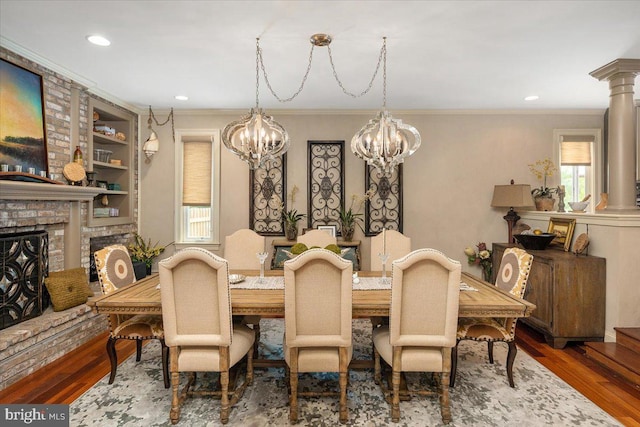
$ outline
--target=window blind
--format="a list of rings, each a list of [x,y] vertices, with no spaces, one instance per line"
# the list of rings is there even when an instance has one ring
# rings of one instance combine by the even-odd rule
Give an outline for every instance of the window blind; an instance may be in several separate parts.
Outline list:
[[[591,147],[593,142],[593,137],[589,135],[564,135],[561,144],[561,165],[570,166],[591,166]]]
[[[182,202],[183,206],[211,206],[211,201],[212,152],[212,145],[211,141],[194,140],[183,140],[183,195]]]

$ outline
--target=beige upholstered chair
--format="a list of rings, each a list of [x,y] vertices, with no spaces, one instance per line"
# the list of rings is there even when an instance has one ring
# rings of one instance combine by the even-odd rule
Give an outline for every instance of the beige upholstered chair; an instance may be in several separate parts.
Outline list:
[[[159,263],[159,268],[165,339],[170,351],[170,362],[172,393],[172,403],[170,413],[170,419],[173,424],[178,422],[180,415],[180,406],[187,395],[197,394],[220,395],[221,401],[220,419],[223,424],[229,420],[230,407],[235,405],[253,379],[252,352],[254,340],[254,331],[244,325],[233,325],[232,320],[228,276],[228,264],[225,260],[204,249],[191,247],[180,251]],[[208,391],[199,392],[190,390],[196,379],[195,372],[220,372],[220,390],[216,392]],[[244,384],[229,392],[229,370],[247,355],[247,372]],[[179,394],[180,372],[191,372],[188,382]]]
[[[249,229],[240,229],[230,235],[225,237],[224,256],[228,263],[231,270],[260,270],[260,262],[256,254],[265,251],[265,237],[258,234],[254,231]],[[242,322],[246,324],[252,325],[256,335],[254,354],[257,358],[258,352],[258,345],[260,338],[260,316],[242,316]]]
[[[382,262],[379,256],[379,254],[383,252],[384,240],[386,240],[386,252],[390,254],[389,258],[386,265],[387,270],[390,270],[391,264],[392,262],[405,256],[411,252],[411,238],[406,236],[399,232],[394,230],[386,230],[371,238],[370,265],[371,263],[370,271],[382,271]]]
[[[440,252],[432,249],[419,249],[392,263],[392,294],[389,326],[380,326],[373,331],[375,373],[374,376],[376,383],[380,384],[386,396],[391,395],[391,419],[398,423],[400,415],[400,394],[439,394],[443,422],[448,423],[451,419],[449,403],[449,380],[451,357],[451,350],[456,344],[456,331],[459,303],[459,290],[461,267],[459,262],[450,259]],[[440,374],[436,379],[440,389],[436,392],[425,390],[399,391],[401,372],[429,372]],[[392,369],[392,389],[390,394],[381,376],[381,367],[380,356]]]
[[[508,343],[507,366],[507,373],[510,386],[514,388],[513,371],[513,365],[517,352],[515,341],[515,335],[517,322],[517,318],[460,318],[458,324],[457,343],[452,352],[451,386],[455,386],[455,378],[457,367],[457,350],[461,340],[487,341],[489,360],[493,365],[493,342],[504,342]],[[524,296],[533,259],[532,255],[519,248],[507,248],[504,252],[496,279],[496,286],[519,298]]]
[[[314,246],[318,247],[323,248],[331,244],[335,244],[338,242],[334,236],[329,235],[326,231],[314,229],[306,232],[304,235],[298,236],[297,241],[299,243],[303,243],[309,248]]]
[[[260,263],[256,253],[265,252],[265,237],[258,234],[254,231],[249,229],[241,229],[226,237],[225,238],[224,257],[228,262],[230,270],[260,270]]]
[[[343,423],[347,422],[348,416],[346,388],[347,389],[348,366],[352,357],[352,263],[325,249],[311,249],[284,263],[285,291],[285,328],[284,351],[290,387],[290,420],[296,423],[298,416],[298,396],[316,395],[312,392],[298,392],[298,372],[339,372],[340,402],[339,420]]]
[[[129,316],[110,314],[109,319],[110,333],[107,344],[107,352],[109,356],[111,365],[111,372],[108,384],[113,384],[117,369],[117,355],[115,346],[118,339],[135,340],[137,348],[136,361],[140,361],[141,357],[142,341],[149,339],[158,339],[162,347],[162,366],[165,388],[169,388],[168,363],[168,349],[165,344],[162,321],[162,317],[157,315],[137,315]],[[127,248],[122,245],[113,245],[94,252],[94,258],[99,281],[103,294],[107,295],[123,286],[136,282],[132,263]]]

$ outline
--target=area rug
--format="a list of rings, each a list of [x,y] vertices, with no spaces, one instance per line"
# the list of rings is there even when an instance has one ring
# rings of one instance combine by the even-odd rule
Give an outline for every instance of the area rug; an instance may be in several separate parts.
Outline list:
[[[617,426],[621,424],[522,351],[518,352],[514,367],[515,388],[509,387],[505,369],[507,346],[495,345],[495,365],[489,364],[485,344],[464,341],[459,348],[458,375],[455,388],[451,389],[452,426],[503,426]],[[169,426],[169,412],[171,404],[171,391],[163,387],[159,344],[155,341],[145,345],[140,363],[131,357],[119,366],[114,383],[109,385],[107,375],[70,406],[70,425],[74,427],[89,426]],[[390,409],[374,380],[372,370],[351,370],[348,391],[349,426],[443,426],[437,397],[416,397],[400,404],[401,418],[399,423],[391,423]],[[254,381],[238,404],[232,408],[228,425],[248,427],[289,425],[287,389],[284,380],[284,368],[255,369]],[[299,426],[339,426],[337,397],[299,398]],[[219,426],[219,400],[205,397],[193,397],[183,404],[179,426]],[[263,319],[261,323],[262,337],[260,345],[261,357],[282,358],[283,321],[279,319]],[[367,320],[353,320],[354,358],[362,359],[371,358],[371,323]],[[337,376],[333,374],[306,374],[300,376],[300,388],[337,390]],[[217,381],[216,374],[199,374],[199,382],[205,387],[212,387]],[[429,381],[425,375],[411,374],[407,379],[410,385],[428,385]]]

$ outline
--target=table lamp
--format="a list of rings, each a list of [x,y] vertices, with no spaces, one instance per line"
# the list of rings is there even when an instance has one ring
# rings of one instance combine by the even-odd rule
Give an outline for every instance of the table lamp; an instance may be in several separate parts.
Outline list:
[[[514,243],[513,232],[513,227],[520,218],[515,211],[514,208],[534,207],[535,205],[531,193],[531,189],[530,185],[522,184],[515,184],[512,179],[510,185],[495,185],[491,205],[491,207],[509,207],[508,213],[503,218],[508,222],[508,243]]]

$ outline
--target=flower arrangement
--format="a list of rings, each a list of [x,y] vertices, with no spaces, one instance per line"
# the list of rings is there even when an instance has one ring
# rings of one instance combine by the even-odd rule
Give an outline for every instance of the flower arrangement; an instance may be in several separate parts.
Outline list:
[[[465,248],[464,251],[465,255],[467,255],[468,263],[471,265],[477,265],[482,268],[483,276],[484,281],[490,281],[491,277],[492,270],[492,266],[491,251],[487,248],[486,243],[480,242],[476,245],[477,251],[470,247]]]
[[[554,173],[557,169],[553,162],[548,157],[543,160],[539,160],[532,164],[529,164],[529,170],[535,175],[538,180],[542,182],[542,186],[538,188],[534,188],[531,192],[534,197],[551,197],[551,194],[557,191],[557,188],[551,188],[547,187],[547,177],[552,177]]]
[[[165,250],[165,246],[159,246],[157,241],[155,245],[151,245],[151,238],[146,242],[138,233],[134,233],[134,242],[128,246],[129,252],[132,260],[144,262],[149,272],[153,263],[153,259],[160,255]]]

